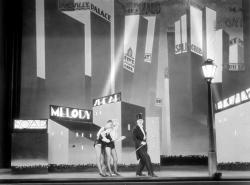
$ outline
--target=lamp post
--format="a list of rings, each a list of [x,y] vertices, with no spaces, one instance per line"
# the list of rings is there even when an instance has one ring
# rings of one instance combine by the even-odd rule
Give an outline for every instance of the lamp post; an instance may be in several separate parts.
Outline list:
[[[211,86],[211,82],[214,77],[217,66],[213,63],[213,61],[214,60],[208,59],[203,63],[202,68],[203,74],[208,86],[208,117],[207,122],[208,120],[209,138],[209,142],[208,161],[208,165],[209,175],[213,177],[217,174],[217,165],[216,146],[215,137],[214,118],[213,110],[212,97]]]

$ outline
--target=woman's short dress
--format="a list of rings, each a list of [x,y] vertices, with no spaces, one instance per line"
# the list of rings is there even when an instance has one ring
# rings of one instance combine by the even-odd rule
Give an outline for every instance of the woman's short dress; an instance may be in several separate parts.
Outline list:
[[[104,147],[108,147],[112,149],[116,148],[115,147],[114,140],[113,142],[110,134],[111,133],[106,133],[106,138],[110,140],[110,142],[108,142],[110,143],[104,142],[103,141]]]

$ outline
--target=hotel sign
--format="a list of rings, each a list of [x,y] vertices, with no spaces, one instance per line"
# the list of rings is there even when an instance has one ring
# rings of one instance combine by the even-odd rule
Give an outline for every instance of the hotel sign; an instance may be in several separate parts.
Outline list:
[[[93,107],[102,105],[107,104],[119,102],[121,101],[121,93],[117,93],[115,94],[114,94],[107,96],[96,99],[93,100]]]
[[[215,104],[216,111],[221,111],[228,108],[232,107],[238,104],[246,102],[250,100],[250,88],[249,88],[245,90],[244,90],[239,93],[234,94],[234,95],[224,99],[225,100],[220,101]]]
[[[92,122],[92,110],[78,109],[77,108],[63,107],[54,105],[50,105],[50,118],[53,119],[71,120],[88,122]]]

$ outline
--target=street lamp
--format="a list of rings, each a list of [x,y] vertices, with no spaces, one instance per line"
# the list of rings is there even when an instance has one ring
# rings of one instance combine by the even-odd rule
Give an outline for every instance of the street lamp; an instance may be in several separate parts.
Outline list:
[[[213,63],[213,61],[214,60],[208,59],[203,63],[202,68],[203,74],[208,86],[208,117],[207,122],[208,120],[209,136],[209,142],[208,161],[208,165],[209,175],[213,177],[217,175],[217,163],[216,148],[215,137],[214,118],[212,101],[211,82],[214,77],[217,66]]]

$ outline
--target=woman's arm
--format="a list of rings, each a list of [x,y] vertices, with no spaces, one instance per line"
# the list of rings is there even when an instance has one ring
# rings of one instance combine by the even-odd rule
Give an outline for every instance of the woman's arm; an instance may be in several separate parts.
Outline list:
[[[107,139],[106,135],[106,131],[102,131],[100,134],[102,137],[102,141],[106,142],[107,143],[111,142],[109,141],[111,140]]]
[[[104,127],[101,127],[98,132],[97,135],[97,139],[99,139],[100,135],[104,130]]]

